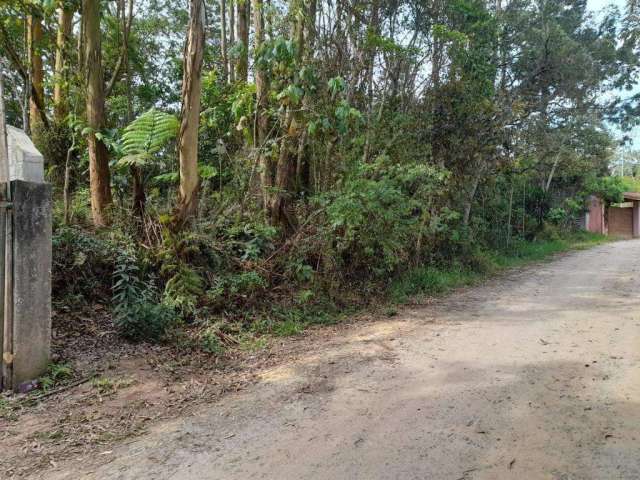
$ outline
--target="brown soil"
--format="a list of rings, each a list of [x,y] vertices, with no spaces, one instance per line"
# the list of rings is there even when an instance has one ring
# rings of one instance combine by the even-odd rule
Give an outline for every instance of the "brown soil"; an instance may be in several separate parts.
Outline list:
[[[569,254],[552,262],[511,273],[482,286],[459,291],[430,305],[405,308],[397,317],[313,330],[256,354],[239,354],[216,368],[172,366],[161,349],[120,355],[108,375],[135,380],[103,397],[88,383],[25,410],[17,421],[2,421],[1,470],[16,476],[52,479],[368,479],[481,479],[634,480],[640,478],[640,299],[637,279],[640,272],[640,241],[627,241]]]

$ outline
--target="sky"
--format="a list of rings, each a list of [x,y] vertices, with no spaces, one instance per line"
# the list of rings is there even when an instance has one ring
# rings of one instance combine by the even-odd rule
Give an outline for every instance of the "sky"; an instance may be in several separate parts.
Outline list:
[[[610,4],[614,4],[620,7],[624,7],[626,0],[588,0],[587,4],[589,9],[596,11],[601,9],[605,7]]]

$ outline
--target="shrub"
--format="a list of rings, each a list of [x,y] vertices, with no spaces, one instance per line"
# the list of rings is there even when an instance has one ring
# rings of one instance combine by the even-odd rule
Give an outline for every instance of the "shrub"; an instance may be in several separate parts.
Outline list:
[[[116,268],[113,275],[113,318],[114,324],[122,336],[131,340],[138,341],[146,340],[151,341],[157,341],[161,339],[169,327],[176,323],[176,314],[174,308],[159,301],[159,295],[152,282],[145,282],[141,280],[138,267],[134,256],[127,252],[119,254]]]
[[[80,229],[69,227],[60,227],[55,230],[53,235],[52,290],[54,301],[66,303],[78,301],[105,301],[110,295],[111,284],[110,280],[114,269],[115,259],[115,248],[112,243]]]
[[[547,213],[546,217],[548,221],[552,223],[553,225],[562,226],[567,222],[568,216],[567,211],[563,208],[555,207],[550,209]]]
[[[41,388],[46,391],[65,381],[72,377],[73,373],[73,370],[71,366],[65,363],[53,363],[48,365],[46,374],[39,378],[39,383]]]
[[[204,352],[215,355],[219,355],[223,353],[225,349],[217,333],[219,329],[215,326],[213,326],[208,328],[202,332],[199,337],[199,343],[200,347]]]
[[[183,264],[177,270],[167,283],[163,295],[164,302],[168,305],[172,306],[180,314],[182,318],[190,318],[194,316],[196,311],[196,307],[200,297],[204,295],[203,284],[203,280],[197,272],[188,266]]]
[[[442,226],[437,210],[438,202],[447,177],[446,172],[425,164],[394,164],[386,156],[381,156],[372,164],[360,165],[353,176],[347,180],[339,193],[327,200],[328,234],[343,265],[347,270],[368,272],[378,278],[394,271],[434,237]]]
[[[628,186],[623,177],[602,177],[590,181],[587,185],[587,192],[599,196],[607,204],[618,203],[623,201],[623,194],[627,189]]]

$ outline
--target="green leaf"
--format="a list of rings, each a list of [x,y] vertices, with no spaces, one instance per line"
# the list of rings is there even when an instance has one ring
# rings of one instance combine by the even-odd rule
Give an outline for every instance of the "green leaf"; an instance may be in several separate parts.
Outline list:
[[[125,128],[122,138],[122,151],[125,155],[118,163],[121,165],[132,165],[143,166],[154,159],[154,154],[158,153],[171,140],[177,136],[179,126],[179,122],[175,116],[152,108],[141,115]]]
[[[209,165],[200,165],[198,168],[199,175],[202,179],[207,180],[216,177],[218,173],[217,169],[213,166]]]

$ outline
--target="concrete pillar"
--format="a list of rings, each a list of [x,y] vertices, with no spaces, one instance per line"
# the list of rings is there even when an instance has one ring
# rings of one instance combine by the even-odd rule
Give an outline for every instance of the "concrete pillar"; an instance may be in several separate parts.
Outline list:
[[[633,213],[632,217],[633,221],[633,237],[636,238],[640,237],[640,201],[633,201]]]
[[[5,297],[10,310],[5,321],[5,338],[11,338],[5,344],[10,351],[2,351],[5,364],[3,372],[5,387],[16,389],[22,384],[38,377],[46,371],[50,357],[51,321],[52,208],[51,185],[44,183],[43,158],[23,131],[8,126],[7,133],[9,156],[9,175],[12,206],[10,210],[8,231],[12,231],[12,238],[7,245],[7,258],[12,258],[12,268],[6,273],[11,280],[5,285],[12,285]]]
[[[51,272],[52,256],[51,185],[15,180],[11,182],[13,209],[13,231],[14,235],[13,250],[14,263],[13,268],[13,350],[14,361],[12,386],[16,388],[22,383],[36,378],[46,371],[50,357],[51,321]]]

